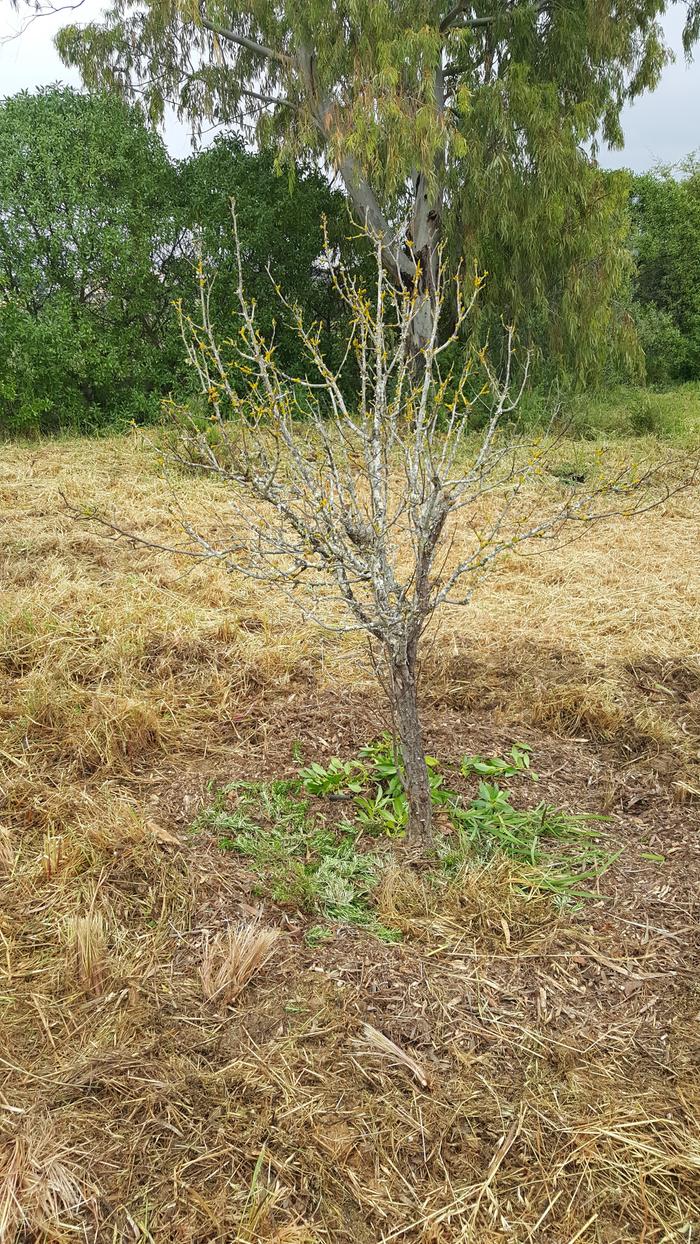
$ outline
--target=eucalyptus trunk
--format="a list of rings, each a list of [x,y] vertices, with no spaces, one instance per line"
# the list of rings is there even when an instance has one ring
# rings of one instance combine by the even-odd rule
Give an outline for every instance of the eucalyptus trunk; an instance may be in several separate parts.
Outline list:
[[[382,263],[391,281],[397,286],[415,290],[416,300],[408,335],[407,348],[416,372],[420,372],[433,329],[437,291],[440,280],[439,257],[442,234],[443,194],[432,185],[424,172],[418,170],[413,173],[413,203],[408,231],[410,246],[406,248],[395,230],[388,227],[378,203],[355,158],[347,155],[337,165],[355,212],[363,225],[375,236],[382,239]]]
[[[415,284],[417,301],[409,339],[409,346],[416,370],[421,371],[421,361],[429,344],[435,321],[434,311],[439,279],[439,258],[441,239],[441,206],[440,195],[430,195],[428,181],[423,173],[417,173],[414,178],[414,201],[411,226],[412,257],[415,265],[413,280]]]

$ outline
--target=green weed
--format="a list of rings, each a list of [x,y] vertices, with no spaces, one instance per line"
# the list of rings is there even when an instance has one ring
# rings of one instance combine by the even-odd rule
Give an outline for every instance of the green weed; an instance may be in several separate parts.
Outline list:
[[[524,774],[537,781],[538,776],[530,766],[530,748],[525,744],[514,745],[507,758],[470,755],[463,757],[459,769],[463,776],[481,778],[476,796],[469,802],[447,785],[437,758],[427,757],[432,804],[443,809],[456,832],[446,838],[440,858],[441,869],[449,873],[459,870],[467,858],[488,858],[498,853],[527,866],[528,888],[542,889],[577,900],[591,895],[582,886],[600,876],[612,860],[597,846],[601,831],[592,824],[600,819],[559,810],[543,802],[532,809],[519,810],[511,804],[510,794],[495,782],[486,782],[485,777],[506,779]],[[401,768],[391,737],[387,735],[361,749],[358,760],[332,760],[326,769],[317,763],[300,773],[305,789],[314,795],[349,798],[354,810],[354,820],[343,822],[347,831],[398,837],[404,833],[408,819],[408,808],[401,778]],[[557,840],[560,850],[554,855],[550,846]]]
[[[359,925],[388,940],[399,935],[377,922],[372,899],[382,867],[378,855],[358,849],[358,839],[365,834],[397,838],[404,834],[409,815],[399,761],[390,735],[383,735],[350,760],[332,759],[326,767],[315,762],[301,770],[298,780],[267,783],[238,783],[221,790],[195,826],[214,829],[222,849],[234,851],[248,860],[259,880],[258,893],[317,918]],[[437,861],[442,872],[453,875],[469,860],[505,856],[523,867],[523,888],[546,891],[564,899],[579,900],[592,896],[588,888],[609,866],[614,858],[600,849],[599,817],[576,815],[541,802],[535,808],[519,809],[512,804],[510,793],[491,778],[538,777],[531,767],[529,746],[515,744],[507,757],[464,756],[455,775],[480,778],[476,795],[470,801],[448,785],[437,758],[427,757],[432,802],[450,820],[453,832],[440,839]],[[305,795],[349,801],[353,816],[333,826],[312,815]],[[309,944],[322,940],[316,925],[308,931]]]
[[[346,825],[339,830],[331,829],[309,815],[308,801],[300,798],[301,782],[293,781],[270,783],[236,783],[224,789],[210,810],[199,818],[200,827],[207,826],[219,834],[220,849],[234,851],[247,859],[262,883],[261,891],[275,901],[327,920],[360,925],[384,940],[396,940],[400,935],[377,922],[372,903],[372,894],[379,878],[380,862],[375,855],[356,850],[356,832]],[[234,808],[229,807],[232,795],[235,800]]]
[[[451,810],[458,837],[458,846],[451,848],[444,860],[447,871],[458,870],[466,857],[476,855],[487,858],[498,852],[518,863],[529,865],[527,888],[544,890],[574,899],[592,897],[591,891],[581,888],[583,883],[594,881],[608,868],[613,858],[598,847],[600,832],[592,823],[603,818],[568,813],[543,802],[531,809],[519,810],[512,806],[508,793],[495,784],[480,782],[476,798],[467,807],[456,803]],[[552,855],[546,848],[547,840],[556,840],[569,850],[563,855]]]
[[[497,757],[486,758],[478,755],[470,755],[463,757],[460,768],[463,776],[478,775],[482,777],[499,777],[506,778],[527,772],[534,782],[538,780],[538,774],[530,768],[530,747],[525,744],[515,744],[511,750],[509,759],[504,759]]]
[[[362,789],[362,777],[366,776],[363,766],[354,761],[345,762],[337,758],[333,758],[325,769],[319,764],[315,762],[299,771],[299,776],[306,790],[311,794],[319,796],[325,796],[338,792],[350,792],[359,793]]]
[[[312,948],[324,944],[329,941],[333,940],[334,932],[331,928],[325,925],[313,925],[308,928],[304,936],[304,940],[305,944]]]

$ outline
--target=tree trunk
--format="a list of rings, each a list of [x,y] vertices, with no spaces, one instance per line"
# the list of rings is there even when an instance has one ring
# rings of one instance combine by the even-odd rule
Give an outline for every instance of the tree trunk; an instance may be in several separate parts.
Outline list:
[[[416,279],[418,265],[420,269],[417,292],[417,303],[407,342],[414,370],[418,375],[422,371],[425,349],[432,333],[444,200],[444,151],[437,154],[434,165],[432,190],[425,172],[417,168],[413,174],[413,205],[410,223],[411,251],[403,246],[395,227],[390,226],[378,198],[354,155],[346,150],[335,162],[355,211],[364,227],[381,240],[383,264],[392,281],[401,286],[410,286]],[[310,49],[301,48],[297,57],[317,125],[327,140],[331,136],[334,124],[334,106],[332,96],[318,99],[314,77],[314,56]],[[435,67],[435,103],[438,120],[443,123],[445,109],[444,66],[442,52]]]
[[[409,333],[408,348],[416,373],[420,373],[425,349],[432,331],[441,237],[442,193],[431,199],[425,175],[418,170],[413,177],[414,200],[410,226],[411,252],[403,247],[394,229],[389,227],[374,193],[353,156],[345,155],[337,164],[352,204],[361,222],[373,235],[382,239],[382,258],[385,269],[393,283],[412,288],[419,265],[420,274],[417,284],[417,303]]]
[[[416,312],[412,321],[409,346],[416,368],[420,370],[423,353],[430,339],[433,327],[441,235],[441,206],[439,199],[431,202],[426,177],[420,171],[414,177],[414,202],[411,226],[412,254],[420,273],[418,281]]]
[[[410,658],[403,663],[390,660],[390,688],[392,708],[403,766],[402,779],[409,809],[406,839],[410,849],[429,849],[433,844],[432,809],[428,770],[425,760],[425,753],[417,703],[417,693],[416,660]]]

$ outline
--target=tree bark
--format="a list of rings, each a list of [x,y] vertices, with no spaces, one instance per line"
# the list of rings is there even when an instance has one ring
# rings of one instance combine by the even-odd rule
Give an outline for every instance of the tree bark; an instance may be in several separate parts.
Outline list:
[[[417,302],[409,333],[408,348],[416,374],[420,374],[424,352],[432,334],[435,293],[438,277],[439,251],[441,239],[442,209],[441,195],[431,198],[426,177],[421,171],[414,174],[414,196],[410,227],[411,250],[404,250],[395,231],[389,227],[371,187],[362,175],[355,158],[347,154],[337,165],[352,204],[362,224],[382,240],[382,257],[385,270],[394,284],[412,287],[419,270],[416,293]]]
[[[439,201],[431,201],[425,176],[420,171],[414,177],[414,203],[411,226],[412,255],[419,272],[416,291],[417,297],[416,311],[411,326],[409,348],[418,370],[425,349],[429,342],[432,331],[438,273],[439,251],[441,236],[441,213]]]
[[[390,664],[390,689],[392,710],[403,764],[402,779],[409,809],[406,837],[407,845],[412,849],[430,849],[434,843],[429,778],[417,702],[416,659],[409,656],[404,663],[391,659]]]
[[[382,253],[383,265],[391,280],[397,284],[411,281],[415,272],[415,266],[413,258],[404,253],[395,232],[388,224],[373,190],[362,174],[355,158],[350,155],[345,155],[336,166],[344,182],[348,196],[361,224],[382,241]]]
[[[439,278],[440,246],[442,238],[443,180],[444,171],[441,158],[437,156],[433,170],[434,188],[431,196],[429,189],[429,180],[424,170],[417,170],[414,174],[414,199],[411,226],[411,236],[414,260],[419,269],[418,301],[409,344],[417,371],[421,369],[421,361],[432,332],[436,292]],[[441,55],[435,71],[435,102],[438,119],[443,120],[445,105],[444,68]]]

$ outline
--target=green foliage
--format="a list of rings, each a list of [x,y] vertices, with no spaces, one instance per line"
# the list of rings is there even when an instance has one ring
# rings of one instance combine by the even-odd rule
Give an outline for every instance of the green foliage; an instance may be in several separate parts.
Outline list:
[[[323,797],[351,798],[356,810],[355,822],[363,832],[394,837],[402,835],[408,822],[408,806],[401,779],[401,769],[391,736],[385,734],[377,741],[360,749],[360,760],[346,761],[333,758],[326,769],[315,763],[299,772],[306,792]],[[437,806],[449,799],[449,792],[443,792],[443,779],[436,759],[428,756],[426,760],[433,803]]]
[[[316,762],[301,771],[299,780],[264,783],[237,782],[218,792],[211,807],[200,816],[192,828],[214,830],[221,849],[238,853],[259,877],[260,893],[322,921],[309,927],[305,936],[310,946],[319,944],[333,934],[324,921],[356,924],[384,940],[397,940],[400,934],[377,921],[372,897],[381,875],[382,859],[377,853],[358,849],[364,834],[393,838],[403,834],[408,816],[399,767],[390,736],[385,735],[363,749],[357,759],[346,761],[334,758],[325,768]],[[442,875],[454,876],[467,862],[504,856],[524,868],[518,887],[547,892],[567,901],[579,901],[591,896],[587,885],[600,876],[614,858],[600,849],[596,817],[570,813],[541,802],[534,808],[518,809],[512,802],[510,793],[495,782],[480,781],[471,800],[445,784],[441,764],[428,756],[432,800],[452,827],[443,838],[436,863]],[[458,771],[463,775],[537,779],[530,766],[528,746],[514,745],[508,758],[464,756]],[[329,823],[312,813],[305,792],[321,799],[345,799],[352,809],[352,819]]]
[[[7,431],[54,430],[67,426],[88,429],[156,411],[162,386],[170,382],[178,355],[171,333],[169,350],[162,331],[163,318],[169,318],[167,281],[180,234],[172,214],[173,170],[160,139],[147,128],[140,114],[113,97],[86,97],[66,88],[47,88],[34,95],[23,93],[0,102],[0,427]]]
[[[24,93],[0,103],[0,432],[13,433],[73,428],[86,431],[159,416],[161,398],[171,390],[193,402],[173,302],[177,298],[194,307],[199,293],[196,266],[199,251],[207,272],[215,275],[210,309],[223,338],[237,331],[231,198],[235,195],[250,292],[257,300],[259,321],[270,333],[281,306],[272,281],[277,279],[288,299],[302,306],[306,322],[318,321],[331,364],[345,345],[344,327],[330,279],[316,264],[322,242],[322,216],[331,218],[339,247],[350,266],[360,261],[360,248],[348,239],[344,201],[318,172],[298,170],[292,181],[276,172],[270,157],[252,155],[236,140],[217,140],[212,147],[178,164],[171,162],[160,139],[148,129],[140,111],[111,96],[84,96],[66,88],[50,88],[33,95]],[[298,339],[279,325],[276,337],[279,358],[292,373],[302,368]]]
[[[432,804],[443,811],[453,826],[453,834],[446,836],[441,856],[442,868],[453,874],[469,859],[487,859],[498,853],[530,867],[523,886],[550,892],[575,901],[590,896],[583,883],[596,879],[612,859],[598,848],[599,831],[591,826],[599,818],[572,814],[541,802],[536,807],[520,810],[512,805],[510,794],[494,782],[479,781],[476,795],[469,803],[456,791],[447,786],[438,760],[427,756]],[[386,735],[360,751],[360,760],[344,761],[333,759],[325,771],[318,763],[302,771],[301,776],[306,791],[324,797],[348,797],[356,810],[353,823],[345,822],[350,832],[358,826],[363,833],[396,837],[404,833],[408,816],[399,763],[390,736]],[[471,755],[463,757],[459,770],[465,777],[539,777],[530,767],[529,746],[521,744],[513,747],[508,758]],[[555,839],[563,850],[552,853],[548,844]]]
[[[356,779],[355,774],[360,774],[364,777],[365,769],[355,761],[343,761],[338,758],[333,758],[326,769],[315,761],[308,767],[300,770],[299,776],[306,790],[311,794],[318,796],[325,796],[335,793],[342,792],[360,793],[362,789],[362,781]]]
[[[543,802],[531,809],[519,810],[512,806],[509,795],[496,784],[480,782],[477,795],[468,806],[453,805],[452,814],[458,829],[458,848],[450,850],[447,862],[448,869],[459,867],[466,856],[476,853],[485,858],[499,852],[516,862],[526,864],[536,870],[535,877],[528,877],[526,885],[574,899],[591,897],[590,892],[582,888],[582,883],[594,880],[610,864],[610,858],[598,848],[599,831],[591,828],[591,822],[598,818],[571,814],[554,808]],[[564,856],[548,854],[541,844],[548,839],[555,839],[570,849]]]
[[[312,0],[307,4],[212,0],[204,6],[172,4],[172,0],[114,0],[101,21],[62,29],[57,44],[66,63],[79,68],[87,87],[116,89],[140,101],[153,122],[161,119],[169,100],[198,127],[210,122],[234,128],[256,121],[259,143],[270,146],[288,168],[298,156],[323,159],[339,171],[358,212],[391,223],[405,217],[416,173],[437,210],[454,265],[463,258],[470,273],[474,257],[491,273],[484,291],[482,329],[498,336],[501,314],[520,323],[523,337],[579,384],[600,376],[611,366],[634,367],[635,351],[630,317],[616,308],[626,305],[630,267],[627,247],[626,178],[600,172],[586,150],[600,139],[621,145],[620,113],[624,104],[655,84],[667,59],[660,22],[667,0],[623,0],[593,6],[583,0],[545,7],[533,0],[497,0],[484,8],[427,0],[379,0],[370,4]],[[695,2],[688,7],[685,38],[688,49],[698,36],[700,10]]]
[[[530,167],[522,169],[515,159],[516,136],[512,136],[514,166],[509,165],[500,173],[497,194],[491,182],[481,177],[478,158],[466,176],[460,192],[464,195],[465,228],[460,240],[463,254],[477,256],[488,270],[477,326],[479,338],[491,341],[494,351],[502,337],[502,321],[516,324],[521,345],[532,351],[531,376],[538,385],[555,382],[575,392],[604,382],[611,376],[633,380],[641,374],[643,363],[630,307],[634,262],[630,248],[629,179],[625,172],[607,173],[584,159],[571,133],[557,131],[556,112],[547,117],[553,145],[568,139],[571,145],[548,151],[544,134],[539,137],[544,147]],[[467,217],[467,203],[474,205]]]
[[[461,771],[464,776],[469,776],[475,774],[481,777],[496,777],[507,778],[527,772],[534,781],[538,780],[538,775],[530,767],[530,747],[525,744],[515,744],[511,750],[509,759],[504,759],[497,757],[486,758],[478,755],[466,756],[461,761]]]
[[[634,179],[631,202],[634,222],[633,244],[636,257],[635,314],[640,340],[644,351],[648,380],[660,384],[700,379],[700,159],[690,156],[678,169],[663,167]]]
[[[639,301],[634,308],[634,314],[639,343],[644,355],[646,375],[651,383],[667,385],[679,379],[693,369],[688,367],[690,342],[674,319],[670,311],[662,309],[653,301]]]
[[[553,419],[556,430],[580,444],[575,448],[570,443],[566,450],[570,460],[561,464],[562,469],[578,474],[588,471],[592,462],[583,442],[589,441],[632,438],[649,435],[696,445],[700,436],[700,383],[688,383],[661,391],[639,385],[611,386],[588,393],[549,394],[538,389],[525,395],[520,409],[519,426],[532,432],[550,428]]]
[[[278,782],[269,784],[239,783],[226,788],[209,811],[199,818],[197,828],[208,827],[217,831],[221,849],[235,851],[247,859],[261,880],[263,891],[276,901],[329,920],[360,925],[384,940],[397,940],[399,935],[381,925],[374,914],[371,897],[379,875],[380,862],[374,855],[356,850],[355,835],[327,828],[309,815],[308,803],[299,797],[300,782]],[[237,800],[233,812],[226,807],[232,796]]]

